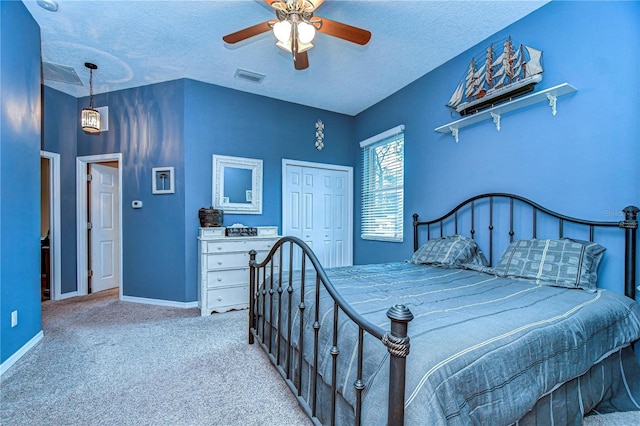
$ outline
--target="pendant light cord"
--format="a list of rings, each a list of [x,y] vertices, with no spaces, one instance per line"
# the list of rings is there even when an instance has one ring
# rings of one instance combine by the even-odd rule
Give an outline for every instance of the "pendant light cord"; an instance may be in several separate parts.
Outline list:
[[[90,106],[89,106],[92,110],[93,108],[93,92],[92,77],[93,69],[90,68]]]

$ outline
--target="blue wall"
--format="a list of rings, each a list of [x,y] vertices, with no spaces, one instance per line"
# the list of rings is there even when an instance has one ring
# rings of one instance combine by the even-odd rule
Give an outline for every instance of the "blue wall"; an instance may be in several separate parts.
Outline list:
[[[263,215],[240,215],[224,214],[224,224],[229,225],[238,222],[251,226],[276,225],[282,231],[281,216],[281,171],[283,158],[296,160],[352,166],[357,158],[352,148],[354,139],[352,117],[294,104],[190,80],[185,80],[185,218],[185,252],[187,300],[197,300],[197,257],[198,209],[212,204],[212,155],[216,154],[263,159]],[[325,123],[325,148],[319,152],[315,147],[315,123],[319,118]]]
[[[0,131],[0,184],[2,199],[0,206],[0,314],[0,363],[5,361],[41,331],[40,299],[40,169],[41,119],[40,58],[40,30],[22,2],[4,2],[0,3],[1,42],[0,81],[1,102]],[[18,311],[18,325],[11,328],[11,313],[14,309]]]
[[[73,114],[68,117],[77,133],[76,155],[81,156],[121,152],[123,156],[123,295],[181,302],[197,301],[197,241],[199,208],[211,205],[212,179],[212,154],[218,154],[258,158],[263,160],[264,190],[262,215],[225,215],[225,224],[240,222],[250,225],[281,225],[281,160],[285,158],[308,161],[350,165],[355,161],[352,148],[354,118],[190,80],[179,80],[95,96],[95,106],[109,106],[109,131],[96,135],[87,135],[75,124],[82,108],[88,103],[88,98],[79,99]],[[151,168],[161,166],[175,166],[175,194],[151,195]],[[63,193],[75,196],[75,166],[63,170]],[[325,124],[325,148],[321,152],[315,149],[315,121],[321,118]],[[58,102],[67,106],[65,95],[45,89],[46,99],[53,103],[45,108],[58,111]],[[63,241],[63,253],[68,249],[75,253],[75,229],[70,229],[71,241]],[[130,207],[133,200],[142,200],[144,208],[135,210]],[[46,135],[59,140],[68,138],[48,129]],[[296,117],[286,126],[282,126],[283,117]],[[51,150],[55,152],[63,148],[52,144]],[[75,287],[75,275],[69,275],[69,280]],[[75,219],[75,198],[72,212]]]
[[[123,295],[186,302],[184,294],[185,271],[183,250],[184,242],[184,193],[183,114],[184,82],[179,80],[98,95],[94,99],[95,106],[109,106],[109,130],[96,135],[86,135],[77,124],[77,155],[82,156],[115,153],[122,153],[122,201]],[[174,167],[175,179],[175,193],[152,195],[152,167]],[[78,100],[76,117],[80,116],[80,110],[88,105],[88,98]],[[143,209],[133,209],[130,204],[134,200],[142,200]]]
[[[77,123],[79,119],[77,112],[78,99],[48,87],[43,86],[43,142],[44,150],[60,154],[60,181],[61,188],[60,199],[61,227],[60,234],[62,251],[61,252],[61,294],[77,291],[76,280],[76,250],[76,192],[75,177],[77,142]]]
[[[356,202],[355,264],[405,259],[412,254],[412,235],[411,215],[417,211],[423,219],[439,216],[464,199],[479,193],[501,191],[521,194],[545,206],[568,215],[604,221],[618,220],[621,209],[630,204],[640,205],[640,126],[637,118],[640,114],[638,71],[640,67],[640,2],[552,2],[460,55],[359,115],[356,124],[356,140],[362,140],[401,123],[405,124],[405,243],[375,243],[361,240],[359,222],[360,207]],[[545,102],[502,116],[502,130],[498,132],[490,120],[460,130],[460,142],[456,144],[451,135],[436,133],[434,129],[453,120],[448,108],[443,106],[453,92],[471,57],[485,49],[492,42],[510,35],[517,41],[543,50],[544,78],[536,90],[568,82],[579,90],[575,93],[558,98],[558,113],[554,118]],[[359,184],[355,188],[357,201],[360,193]],[[359,179],[360,167],[356,163],[356,175]]]
[[[410,214],[438,215],[470,195],[490,191],[516,192],[566,214],[598,220],[617,220],[620,209],[629,204],[640,204],[640,136],[637,70],[639,66],[640,4],[636,2],[552,2],[353,118],[186,79],[95,96],[97,106],[109,105],[110,131],[97,136],[86,136],[77,126],[78,115],[89,99],[74,99],[45,87],[45,149],[61,153],[63,205],[63,292],[75,290],[75,156],[121,152],[123,156],[124,295],[189,302],[196,301],[198,208],[211,205],[211,154],[263,158],[264,165],[263,215],[225,215],[225,224],[278,225],[281,230],[281,162],[282,158],[355,166],[354,263],[366,263],[406,259],[412,251]],[[2,139],[0,184],[2,188],[1,223],[2,329],[2,361],[40,331],[38,223],[40,108],[39,30],[21,2],[2,2]],[[544,51],[545,78],[537,90],[567,81],[579,89],[577,93],[558,98],[558,115],[554,117],[543,103],[504,116],[500,133],[489,121],[460,130],[460,143],[455,144],[450,136],[434,132],[434,128],[453,120],[444,105],[472,56],[507,35]],[[357,142],[402,123],[406,125],[405,243],[363,242],[359,236],[359,148]],[[151,195],[151,167],[175,166],[176,194]],[[325,149],[319,152],[314,147],[316,119],[325,122]],[[8,310],[20,309],[20,326],[10,330]],[[131,210],[131,200],[143,200],[143,210]],[[15,131],[15,120],[21,121],[19,133]],[[12,196],[19,187],[21,198]]]

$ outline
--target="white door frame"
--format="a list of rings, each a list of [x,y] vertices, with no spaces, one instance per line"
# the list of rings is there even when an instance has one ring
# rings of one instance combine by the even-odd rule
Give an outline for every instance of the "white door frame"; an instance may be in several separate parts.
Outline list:
[[[119,261],[119,299],[122,299],[124,284],[122,278],[122,241],[123,236],[122,229],[122,187],[123,183],[122,178],[122,153],[115,153],[113,154],[106,154],[85,156],[77,157],[76,170],[76,210],[77,238],[77,291],[78,295],[84,295],[88,294],[88,261],[87,256],[88,250],[87,227],[88,220],[87,209],[88,200],[87,181],[87,166],[92,163],[99,163],[104,162],[117,161],[118,165],[118,176],[119,182],[118,193],[119,207],[118,211],[119,219],[119,243],[117,249],[117,254]]]
[[[331,164],[302,161],[287,159],[282,159],[282,234],[286,235],[285,227],[288,222],[289,209],[287,209],[286,178],[286,172],[287,166],[297,166],[322,169],[338,171],[342,171],[347,173],[347,195],[346,199],[347,215],[347,230],[348,234],[346,251],[347,253],[348,265],[353,265],[353,212],[354,206],[353,171],[353,167]]]
[[[60,185],[60,154],[41,150],[41,158],[45,158],[49,160],[49,196],[50,204],[49,212],[50,234],[50,255],[53,261],[50,265],[50,300],[59,300],[62,298],[61,291],[61,225],[60,208],[61,204],[60,197],[61,190]]]

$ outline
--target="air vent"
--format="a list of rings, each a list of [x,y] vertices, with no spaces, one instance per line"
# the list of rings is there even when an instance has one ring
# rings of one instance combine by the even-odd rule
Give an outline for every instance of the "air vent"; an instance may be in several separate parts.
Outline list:
[[[236,71],[235,76],[237,78],[253,82],[254,83],[261,83],[265,77],[265,75],[263,74],[258,73],[238,68]]]
[[[56,64],[47,62],[43,62],[43,78],[47,80],[71,84],[76,85],[83,86],[83,84],[76,73],[74,68]]]

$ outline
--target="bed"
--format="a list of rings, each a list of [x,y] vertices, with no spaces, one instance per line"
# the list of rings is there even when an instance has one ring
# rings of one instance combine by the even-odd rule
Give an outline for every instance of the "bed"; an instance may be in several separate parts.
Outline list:
[[[407,254],[407,261],[324,269],[308,246],[296,237],[283,237],[260,264],[251,251],[250,275],[249,343],[259,342],[314,424],[356,425],[581,424],[583,416],[595,409],[599,412],[640,410],[640,366],[632,345],[640,339],[640,308],[635,301],[637,207],[623,208],[621,221],[593,222],[559,214],[514,194],[492,193],[469,198],[441,217],[426,222],[413,215],[414,253]]]

